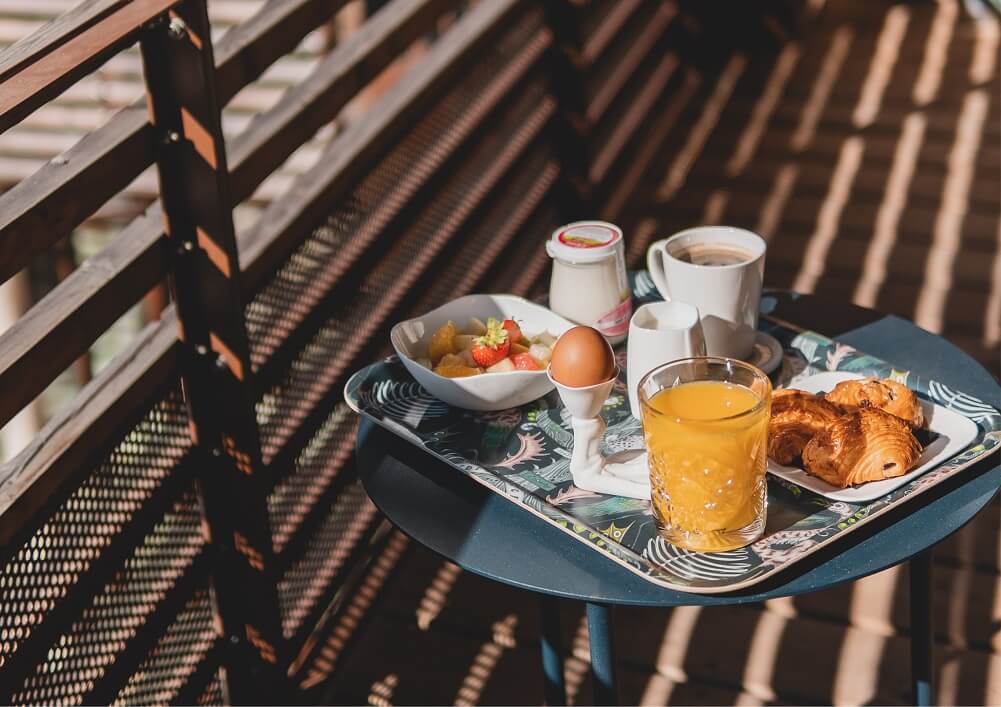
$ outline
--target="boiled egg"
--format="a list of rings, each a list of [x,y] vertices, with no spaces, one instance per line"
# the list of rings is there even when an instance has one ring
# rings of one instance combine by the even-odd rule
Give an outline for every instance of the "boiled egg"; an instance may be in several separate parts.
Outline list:
[[[570,387],[585,387],[608,381],[615,373],[615,364],[612,349],[604,337],[596,329],[585,326],[577,326],[567,331],[560,336],[553,349],[550,365],[550,374],[553,379],[563,385]]]

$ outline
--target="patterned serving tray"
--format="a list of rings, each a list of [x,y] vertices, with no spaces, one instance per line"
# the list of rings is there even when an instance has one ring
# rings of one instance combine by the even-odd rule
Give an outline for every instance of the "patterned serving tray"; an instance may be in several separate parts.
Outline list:
[[[447,463],[489,489],[518,504],[654,584],[695,593],[717,593],[741,589],[766,579],[960,472],[1001,447],[1001,413],[980,400],[912,372],[894,369],[890,364],[822,336],[781,327],[768,329],[786,349],[778,385],[794,385],[798,379],[823,371],[849,371],[899,380],[927,399],[970,418],[978,427],[978,436],[966,449],[905,485],[873,501],[862,503],[835,502],[770,474],[768,478],[768,520],[764,537],[746,548],[722,553],[691,553],[666,543],[657,533],[648,502],[584,491],[573,486],[568,465],[572,440],[569,420],[555,391],[525,406],[497,412],[474,412],[452,408],[427,394],[410,376],[395,357],[360,370],[346,383],[345,399],[352,408]],[[607,453],[643,447],[640,423],[630,415],[623,373],[601,413],[608,427],[602,448]],[[625,371],[625,347],[617,351],[621,371]]]

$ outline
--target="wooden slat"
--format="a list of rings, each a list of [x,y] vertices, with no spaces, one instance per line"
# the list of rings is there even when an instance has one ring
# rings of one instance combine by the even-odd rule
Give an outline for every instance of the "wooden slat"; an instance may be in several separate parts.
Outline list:
[[[0,132],[5,131],[94,69],[112,55],[133,41],[143,25],[169,9],[177,0],[131,0],[100,19],[85,30],[75,33],[55,51],[23,64],[0,84]]]
[[[121,134],[112,134],[108,131],[95,132],[93,139],[80,141],[72,148],[0,196],[0,283],[14,275],[34,257],[45,252],[55,241],[88,217],[110,198],[127,186],[154,161],[154,132],[146,119],[145,110],[134,107],[125,110],[117,122],[127,129]]]
[[[29,64],[56,50],[77,34],[128,2],[128,0],[90,0],[70,7],[67,11],[44,25],[36,31],[14,43],[0,52],[0,81],[3,81]],[[23,10],[36,4],[19,0],[16,4]],[[8,8],[4,7],[1,11],[6,15],[10,14]]]
[[[152,163],[155,137],[148,121],[145,101],[137,101],[95,131],[86,135],[67,153],[41,167],[38,172],[0,196],[0,283],[25,266],[33,255],[43,251],[88,217],[139,173],[138,166]],[[217,47],[217,81],[222,95],[227,101],[247,83],[255,79],[284,53],[295,47],[301,39],[338,9],[343,0],[287,0],[268,4],[245,24],[227,33]]]
[[[16,18],[55,18],[80,8],[95,4],[94,0],[82,3],[78,0],[32,0],[28,3],[24,0],[0,0],[0,16]],[[222,27],[237,24],[245,19],[268,0],[211,0],[209,10],[209,14],[215,26]]]
[[[309,78],[289,90],[278,104],[254,120],[248,130],[234,140],[231,149],[233,165],[232,183],[235,200],[242,201],[300,145],[333,119],[341,108],[416,39],[432,29],[438,16],[451,5],[450,0],[395,0],[363,25],[317,66]]]
[[[123,240],[52,293],[45,306],[41,305],[0,342],[0,381],[10,393],[0,401],[0,424],[10,419],[21,407],[32,399],[62,370],[93,341],[102,330],[138,298],[145,287],[151,286],[162,276],[166,265],[158,209],[139,220],[121,235]],[[140,154],[133,146],[138,143],[152,151],[150,128],[143,115],[133,108],[117,115],[108,127],[125,128],[116,136],[109,130],[101,130],[86,138],[69,154],[65,168],[76,171],[78,179],[55,187],[60,191],[108,185],[108,180],[95,179],[92,170],[102,168],[108,162],[99,159]],[[1,246],[15,247],[22,230],[30,224],[36,234],[59,232],[59,223],[67,229],[73,218],[47,207],[55,195],[19,208],[0,211]],[[52,164],[37,176],[39,183],[56,183],[60,165]],[[12,196],[11,207],[15,207],[24,191],[14,190],[0,199],[0,205]],[[225,61],[239,62],[242,55],[238,49],[227,49]],[[70,303],[64,312],[48,305],[57,302]],[[127,277],[121,283],[115,284],[115,276]],[[32,375],[25,375],[30,360]],[[17,272],[12,265],[5,273]]]
[[[398,130],[407,124],[445,86],[463,71],[468,60],[502,31],[519,4],[518,0],[497,0],[476,5],[441,38],[417,67],[388,93],[379,113],[352,126],[338,142],[338,149],[300,179],[286,197],[272,203],[255,227],[242,240],[240,247],[243,284],[247,292],[255,292],[312,227],[318,223],[334,199],[366,172],[374,159],[390,145]]]
[[[228,103],[237,92],[256,79],[281,56],[292,51],[307,34],[328,20],[346,4],[347,0],[284,0],[277,2],[268,2],[250,19],[226,33],[218,42],[216,48],[217,82],[220,99],[223,104]]]
[[[163,235],[160,208],[154,207],[148,214],[133,222],[109,247],[85,262],[0,336],[0,426],[4,425],[89,347],[94,340],[158,282],[165,278],[169,257],[166,240]]]
[[[23,451],[0,468],[0,546],[7,546],[47,505],[60,502],[65,482],[81,470],[94,454],[104,449],[128,427],[153,393],[165,384],[177,370],[177,323],[171,307],[159,322],[149,325],[126,352],[107,365],[77,396],[68,408],[50,421]]]

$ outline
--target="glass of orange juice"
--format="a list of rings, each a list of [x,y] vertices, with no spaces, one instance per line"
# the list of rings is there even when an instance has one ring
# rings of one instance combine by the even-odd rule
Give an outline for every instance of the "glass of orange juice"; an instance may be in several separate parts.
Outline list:
[[[744,546],[758,539],[764,531],[766,514],[766,479],[767,429],[770,412],[771,384],[765,372],[733,358],[696,357],[672,361],[649,372],[638,384],[643,428],[648,451],[653,511],[661,535],[672,544],[692,551],[724,551]]]

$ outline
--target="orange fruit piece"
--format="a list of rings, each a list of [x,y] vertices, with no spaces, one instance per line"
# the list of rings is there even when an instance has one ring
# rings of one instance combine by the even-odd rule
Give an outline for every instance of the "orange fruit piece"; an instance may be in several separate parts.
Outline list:
[[[432,336],[428,348],[428,356],[435,365],[447,354],[454,354],[458,353],[455,348],[454,339],[458,332],[458,328],[454,322],[448,321],[437,330]]]

